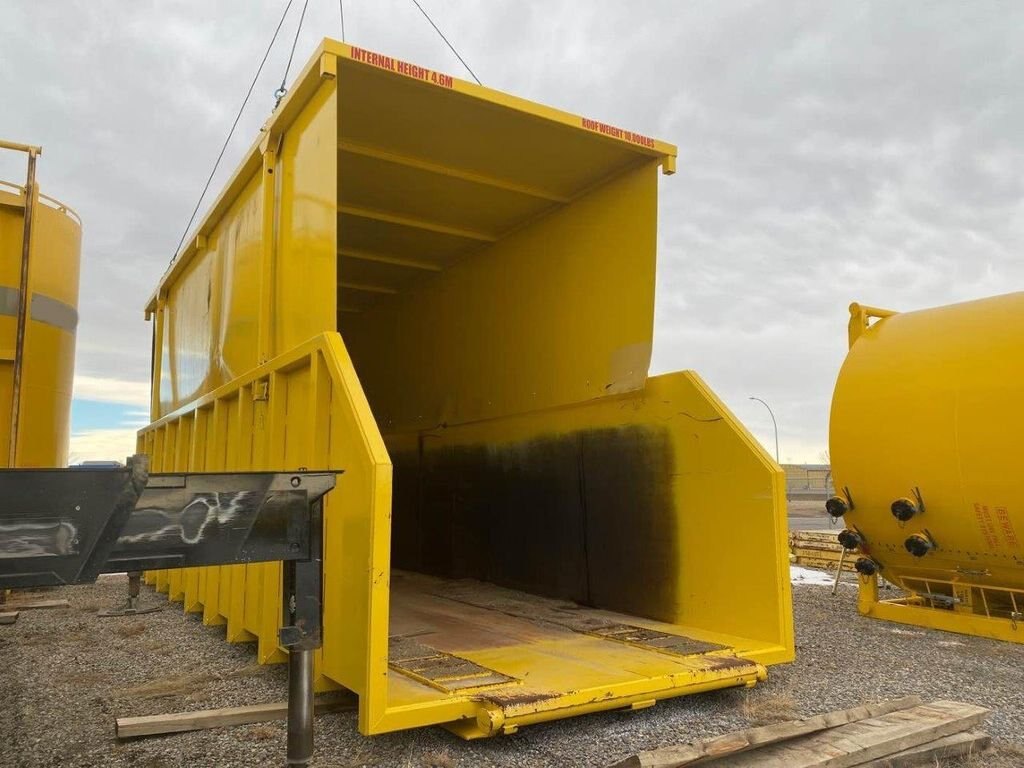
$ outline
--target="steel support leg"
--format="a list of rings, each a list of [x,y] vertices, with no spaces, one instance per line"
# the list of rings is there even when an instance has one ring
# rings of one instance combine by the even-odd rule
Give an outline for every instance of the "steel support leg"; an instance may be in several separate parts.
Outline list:
[[[313,756],[314,673],[313,658],[322,641],[323,567],[323,496],[335,486],[337,471],[317,472],[149,473],[147,456],[132,456],[125,468],[90,470],[0,470],[0,603],[9,588],[94,582],[101,572],[128,572],[128,592],[126,606],[99,615],[134,615],[160,609],[140,607],[141,571],[280,561],[284,563],[281,645],[289,651],[288,766],[308,766]]]
[[[313,677],[313,650],[296,650],[289,651],[288,671],[287,766],[308,766],[313,754],[313,726],[314,704]]]
[[[128,572],[128,586],[129,594],[127,607],[131,610],[137,610],[139,597],[141,589],[141,572],[136,571]]]
[[[287,766],[308,766],[313,756],[314,681],[313,658],[315,650],[321,646],[322,624],[322,501],[317,501],[310,509],[310,559],[305,561],[292,561],[284,563],[283,584],[283,611],[284,625],[280,631],[280,643],[289,650]]]
[[[103,617],[113,617],[137,615],[154,612],[160,610],[160,606],[154,606],[147,608],[140,608],[139,603],[142,573],[139,571],[130,571],[128,574],[128,596],[126,605],[122,608],[112,609],[98,612],[98,616]]]
[[[831,594],[836,595],[843,569],[846,557],[849,550],[844,547],[841,553],[841,556],[837,568],[835,579],[832,588]]]

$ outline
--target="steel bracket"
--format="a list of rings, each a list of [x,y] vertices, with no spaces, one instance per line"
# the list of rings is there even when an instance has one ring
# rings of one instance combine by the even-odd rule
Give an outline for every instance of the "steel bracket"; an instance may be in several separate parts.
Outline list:
[[[122,615],[141,612],[137,606],[140,571],[278,561],[284,562],[284,593],[282,644],[289,649],[288,765],[309,765],[313,747],[313,654],[322,640],[322,598],[323,496],[335,486],[337,472],[262,472],[149,474],[146,455],[131,456],[125,468],[74,468],[59,470],[0,470],[0,591],[6,588],[93,583],[101,572],[129,572],[129,603]]]

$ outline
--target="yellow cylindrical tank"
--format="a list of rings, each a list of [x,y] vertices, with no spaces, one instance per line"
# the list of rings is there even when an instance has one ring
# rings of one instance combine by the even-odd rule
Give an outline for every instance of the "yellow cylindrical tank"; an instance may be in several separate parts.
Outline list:
[[[0,465],[25,467],[59,467],[67,464],[70,412],[73,381],[79,283],[81,221],[70,208],[35,191],[33,205],[29,205],[25,187],[0,181]],[[21,295],[26,209],[31,209],[27,303],[23,338],[19,352],[18,319]],[[14,385],[18,357],[22,358],[20,387]],[[12,452],[13,424],[17,422],[16,444]]]
[[[838,497],[829,501],[832,512],[845,513],[846,527],[860,537],[866,557],[857,564],[862,574],[861,611],[882,618],[1024,642],[1024,550],[1024,477],[1020,472],[1024,427],[1024,292],[919,311],[898,313],[851,305],[850,350],[838,377],[831,409],[830,452]],[[909,597],[879,601],[874,572],[909,591]]]

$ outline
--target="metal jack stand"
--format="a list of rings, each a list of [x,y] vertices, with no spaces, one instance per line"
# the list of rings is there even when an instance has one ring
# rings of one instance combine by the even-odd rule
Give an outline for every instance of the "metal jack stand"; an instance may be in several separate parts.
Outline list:
[[[313,754],[314,679],[313,666],[314,651],[322,646],[322,587],[323,583],[322,562],[322,502],[318,501],[310,509],[310,560],[289,561],[284,564],[283,583],[283,615],[288,623],[279,631],[281,645],[289,650],[288,672],[287,765],[292,766],[307,766]]]
[[[288,766],[308,766],[313,750],[313,653],[322,643],[322,497],[334,487],[337,472],[265,472],[148,474],[148,458],[134,455],[125,468],[85,470],[0,470],[0,592],[6,588],[93,583],[100,572],[129,572],[129,597],[126,609],[106,615],[130,615],[151,611],[137,607],[141,571],[256,562],[284,561],[284,617],[288,624],[280,632],[281,643],[289,649]]]
[[[104,617],[112,617],[131,616],[150,613],[160,610],[160,606],[154,606],[146,608],[140,608],[138,604],[139,600],[141,585],[141,571],[133,571],[128,573],[128,596],[126,604],[121,608],[110,609],[98,612],[97,616]]]

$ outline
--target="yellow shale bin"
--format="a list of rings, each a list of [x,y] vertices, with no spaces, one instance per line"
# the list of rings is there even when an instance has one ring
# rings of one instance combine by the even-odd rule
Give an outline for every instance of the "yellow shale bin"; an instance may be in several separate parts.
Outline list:
[[[468,738],[510,732],[525,724],[763,680],[766,666],[794,658],[782,472],[692,371],[647,377],[652,342],[658,174],[675,171],[675,147],[612,125],[550,109],[398,60],[328,40],[314,56],[184,251],[164,276],[146,311],[154,321],[153,423],[139,435],[157,470],[332,468],[345,471],[326,503],[325,623],[321,686],[346,686],[359,695],[359,728],[365,735],[440,723]],[[157,588],[226,629],[228,641],[256,640],[260,661],[279,661],[280,568],[272,564],[148,575]]]
[[[831,410],[830,451],[838,496],[829,501],[830,511],[844,514],[849,533],[860,542],[860,612],[883,619],[1024,643],[1024,484],[1021,480],[1018,447],[1024,427],[1021,345],[1024,338],[1024,292],[918,311],[901,313],[852,304],[849,330],[850,350],[837,379]],[[877,585],[879,575],[908,591],[906,597],[881,601]]]
[[[0,467],[64,467],[67,463],[78,310],[81,222],[74,210],[40,192],[34,169],[41,148],[0,140],[0,150],[23,152],[32,167],[24,185],[0,181]],[[19,314],[23,329],[19,337]]]

